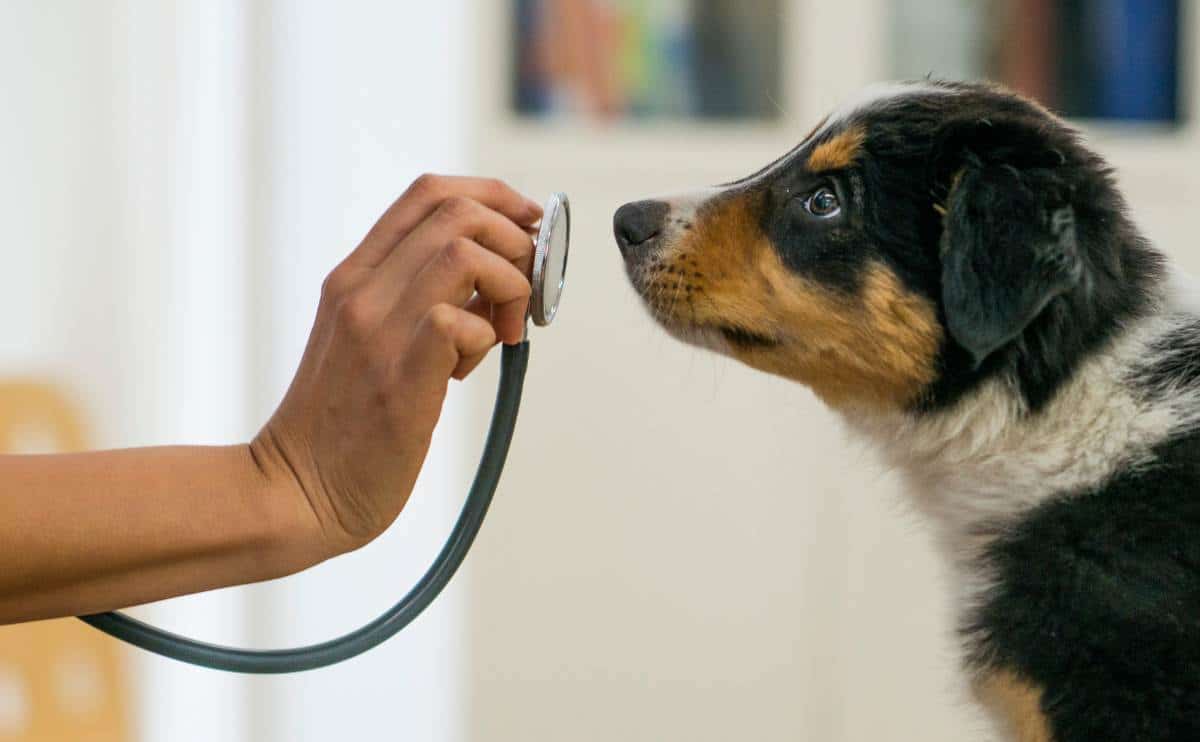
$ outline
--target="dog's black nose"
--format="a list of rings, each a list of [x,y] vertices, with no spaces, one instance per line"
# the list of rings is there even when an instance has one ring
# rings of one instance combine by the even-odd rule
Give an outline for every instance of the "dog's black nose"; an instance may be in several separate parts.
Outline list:
[[[619,246],[623,254],[631,248],[645,243],[660,233],[669,210],[669,205],[665,202],[653,200],[644,200],[625,204],[618,209],[614,216],[614,233]]]

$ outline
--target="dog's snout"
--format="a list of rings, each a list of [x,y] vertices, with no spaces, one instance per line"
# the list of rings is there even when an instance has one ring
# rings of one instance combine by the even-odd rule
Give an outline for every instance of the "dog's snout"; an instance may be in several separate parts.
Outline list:
[[[619,208],[614,217],[614,234],[623,254],[631,248],[644,244],[659,234],[662,230],[670,206],[662,201],[644,200],[625,204]]]

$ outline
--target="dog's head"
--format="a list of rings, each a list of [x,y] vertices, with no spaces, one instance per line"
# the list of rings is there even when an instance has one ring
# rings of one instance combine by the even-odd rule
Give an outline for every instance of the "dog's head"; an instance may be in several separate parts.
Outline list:
[[[624,205],[615,216],[615,231],[630,279],[655,318],[676,337],[728,354],[756,368],[801,381],[831,404],[910,410],[949,403],[987,377],[1010,370],[1033,407],[1046,398],[1088,350],[1101,342],[1143,299],[1154,265],[1124,215],[1123,204],[1101,159],[1082,146],[1076,132],[1040,106],[994,86],[923,82],[876,87],[824,119],[799,146],[766,168],[736,182],[692,194]]]

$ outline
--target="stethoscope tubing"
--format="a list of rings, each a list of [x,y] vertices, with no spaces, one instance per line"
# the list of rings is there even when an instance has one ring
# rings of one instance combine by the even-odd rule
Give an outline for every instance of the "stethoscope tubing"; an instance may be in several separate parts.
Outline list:
[[[529,354],[529,341],[525,340],[518,344],[503,346],[497,399],[477,473],[450,537],[420,581],[393,607],[363,627],[337,638],[317,644],[289,649],[253,650],[215,645],[168,632],[118,612],[111,612],[78,617],[83,621],[109,635],[153,653],[199,666],[239,673],[274,674],[298,672],[332,665],[368,651],[391,637],[413,621],[440,593],[461,565],[477,534],[492,500],[505,464],[517,420]]]

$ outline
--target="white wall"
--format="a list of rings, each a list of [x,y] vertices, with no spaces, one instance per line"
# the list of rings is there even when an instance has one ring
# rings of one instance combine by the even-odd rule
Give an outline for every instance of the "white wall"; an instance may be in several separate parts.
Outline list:
[[[486,60],[478,67],[486,128],[475,132],[479,166],[540,193],[563,188],[572,196],[574,236],[568,284],[556,325],[533,335],[527,398],[506,476],[473,558],[471,717],[473,740],[773,740],[976,739],[978,724],[963,708],[955,681],[947,602],[926,536],[900,506],[895,483],[869,453],[846,438],[837,419],[804,388],[676,342],[652,323],[630,287],[611,233],[612,212],[624,201],[729,181],[753,171],[790,148],[840,99],[877,75],[884,33],[868,2],[831,3],[785,2],[785,82],[782,125],[624,123],[608,126],[514,121],[506,106],[505,67]],[[503,5],[487,5],[478,28],[483,60],[507,59]]]
[[[314,313],[320,280],[404,187],[421,171],[463,169],[461,51],[454,43],[465,17],[458,3],[240,3],[235,0],[112,0],[107,3],[10,3],[0,6],[0,164],[0,208],[5,264],[0,276],[0,375],[51,375],[79,396],[90,414],[97,446],[245,441],[269,414],[291,376]],[[138,695],[136,723],[144,740],[461,739],[462,580],[408,631],[370,656],[329,671],[288,678],[247,679],[184,666],[131,651]],[[417,492],[396,529],[368,549],[291,580],[170,601],[136,611],[169,628],[214,641],[275,646],[325,639],[373,617],[412,585],[447,531],[463,489],[459,451],[455,394]]]
[[[7,3],[0,27],[6,111],[0,122],[0,162],[7,164],[0,186],[0,223],[4,224],[5,289],[0,295],[0,373],[54,378],[85,405],[96,446],[123,446],[180,441],[215,442],[245,438],[244,282],[239,176],[238,52],[242,45],[233,3],[169,5],[134,0],[108,3]],[[176,739],[237,738],[247,719],[238,681],[130,654],[138,692],[137,725],[151,739],[172,731]],[[245,641],[243,600],[234,592],[141,609],[140,615],[220,641]]]
[[[280,1],[262,6],[256,16],[256,139],[255,242],[260,248],[253,313],[260,324],[255,407],[265,416],[289,382],[308,331],[323,276],[355,244],[389,203],[421,172],[464,170],[466,123],[461,110],[464,49],[457,42],[465,21],[462,3],[333,3]],[[464,580],[461,576],[421,618],[396,638],[366,656],[325,671],[255,681],[256,714],[254,740],[398,739],[451,740],[462,739],[462,681],[466,659],[463,642]],[[263,643],[290,644],[320,640],[354,628],[384,610],[415,582],[441,545],[466,489],[463,460],[473,458],[473,442],[458,446],[459,397],[453,392],[417,490],[397,524],[385,536],[361,551],[264,589],[255,599],[255,634]]]
[[[574,236],[568,285],[556,325],[534,334],[527,396],[508,471],[473,558],[471,725],[474,740],[812,739],[833,741],[981,739],[983,722],[964,698],[944,576],[925,527],[884,467],[806,389],[678,344],[647,319],[623,274],[608,223],[621,201],[735,179],[788,150],[834,105],[867,83],[888,78],[887,0],[789,0],[782,26],[788,38],[783,126],[533,123],[512,120],[506,101],[506,32],[503,5],[479,3],[483,120],[491,124],[474,138],[480,167],[540,192],[563,189],[573,198]],[[1194,111],[1184,132],[1115,129],[1098,137],[1095,145],[1117,165],[1138,219],[1163,247],[1195,271],[1200,253],[1192,249],[1200,154]],[[1186,100],[1196,106],[1195,54],[1191,51]],[[1190,36],[1196,38],[1198,16],[1189,13]]]
[[[124,0],[109,5],[108,28],[98,24],[93,33],[108,35],[113,89],[110,120],[96,119],[113,131],[113,175],[121,203],[115,212],[118,228],[103,249],[130,254],[131,262],[113,273],[110,289],[131,298],[118,318],[134,350],[120,370],[122,384],[145,412],[131,443],[221,443],[244,440],[256,427],[248,414],[246,303],[247,290],[246,165],[248,81],[243,71],[248,43],[244,13],[234,1],[161,3],[150,0]],[[243,739],[249,711],[245,680],[172,663],[138,652],[132,654],[139,689],[138,726],[144,738],[210,739],[216,737]],[[175,630],[222,643],[244,644],[248,640],[245,591],[224,591],[165,602],[138,610],[138,615]]]

